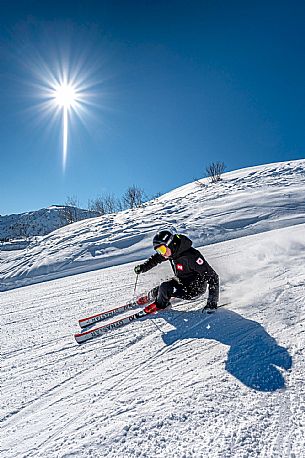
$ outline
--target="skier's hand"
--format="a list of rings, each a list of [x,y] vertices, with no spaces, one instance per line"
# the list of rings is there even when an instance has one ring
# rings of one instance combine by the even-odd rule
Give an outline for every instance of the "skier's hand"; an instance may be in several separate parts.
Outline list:
[[[209,300],[208,300],[206,305],[203,310],[203,311],[208,309],[209,310],[216,310],[217,308],[217,302],[212,300],[213,301]]]
[[[142,265],[137,265],[136,267],[135,265],[134,272],[138,275],[142,273]]]

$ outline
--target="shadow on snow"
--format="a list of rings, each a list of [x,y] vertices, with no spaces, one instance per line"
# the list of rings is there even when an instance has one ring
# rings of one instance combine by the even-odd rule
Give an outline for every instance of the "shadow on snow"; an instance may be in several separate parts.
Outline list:
[[[201,311],[184,312],[172,310],[163,315],[164,319],[173,325],[175,329],[164,334],[163,339],[166,345],[170,345],[178,340],[187,339],[212,339],[230,347],[225,367],[228,372],[250,388],[262,391],[273,391],[285,387],[285,381],[279,368],[287,370],[292,367],[292,359],[287,350],[277,344],[276,340],[267,333],[263,326],[252,320],[247,319],[236,313],[229,310],[222,309],[211,315],[202,315]]]

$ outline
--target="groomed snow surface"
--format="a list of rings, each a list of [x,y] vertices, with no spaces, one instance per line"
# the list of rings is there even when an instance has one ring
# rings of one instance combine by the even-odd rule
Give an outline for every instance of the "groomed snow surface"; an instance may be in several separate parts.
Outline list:
[[[1,456],[6,457],[185,457],[305,457],[305,387],[304,382],[305,308],[305,224],[207,246],[201,250],[222,277],[222,302],[231,302],[211,316],[200,313],[205,299],[174,304],[172,310],[131,324],[80,346],[75,343],[72,334],[78,330],[77,319],[129,300],[133,291],[133,264],[114,267],[0,293],[3,362],[2,374],[2,427]],[[166,263],[140,277],[139,292],[172,275]]]

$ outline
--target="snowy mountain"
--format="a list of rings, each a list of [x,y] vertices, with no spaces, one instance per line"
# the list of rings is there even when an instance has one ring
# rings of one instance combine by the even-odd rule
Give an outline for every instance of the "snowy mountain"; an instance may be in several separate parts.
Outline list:
[[[0,240],[21,238],[45,235],[55,230],[68,224],[72,221],[78,221],[99,216],[98,212],[95,212],[70,206],[50,206],[50,207],[26,213],[0,216]]]
[[[221,182],[213,185],[206,179],[201,180],[201,186],[195,182],[186,185],[145,204],[142,208],[135,209],[78,222],[57,230],[28,246],[27,250],[9,254],[1,254],[3,261],[0,265],[0,291],[16,287],[74,274],[142,259],[152,253],[151,240],[157,229],[164,226],[174,228],[179,232],[185,232],[193,239],[196,246],[200,246],[279,228],[305,223],[305,160],[253,167],[224,174]]]
[[[305,210],[304,206],[305,160],[250,168],[225,174],[223,181],[214,186],[202,179],[203,187],[191,183],[147,204],[141,209],[75,223],[43,237],[40,242],[19,253],[1,253],[2,290],[32,282],[37,284],[3,291],[0,296],[3,365],[0,374],[2,391],[0,455],[6,458],[134,457],[187,458],[305,458],[305,303]],[[211,316],[201,313],[206,297],[190,301],[174,301],[172,309],[129,324],[81,346],[76,345],[73,334],[78,331],[78,319],[119,305],[131,299],[134,291],[134,261],[151,254],[151,236],[157,227],[173,226],[191,236],[221,278],[221,303],[229,303]],[[137,292],[145,291],[172,275],[168,262],[139,277]],[[38,283],[53,276],[63,276],[55,280]]]

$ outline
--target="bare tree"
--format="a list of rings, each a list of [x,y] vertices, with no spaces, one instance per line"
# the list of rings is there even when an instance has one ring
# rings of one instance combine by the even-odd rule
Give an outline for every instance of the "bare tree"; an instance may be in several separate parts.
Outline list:
[[[73,207],[65,205],[66,206],[63,206],[62,212],[63,218],[66,224],[71,224],[77,221],[77,211],[75,207]]]
[[[77,197],[78,196],[73,195],[71,196],[67,196],[65,204],[67,206],[75,207],[79,207],[80,203],[79,205],[79,201]]]
[[[89,199],[88,202],[88,210],[93,211],[95,211],[101,214],[102,215],[106,213],[105,208],[103,197],[99,196],[94,199]]]
[[[132,185],[127,189],[122,198],[123,204],[125,208],[133,209],[139,207],[143,204],[145,196],[145,195],[144,191],[140,188],[139,188],[134,185]]]
[[[114,213],[121,210],[121,204],[119,200],[112,194],[106,194],[102,196],[98,196],[97,198],[89,200],[88,203],[88,209],[92,211],[96,211],[100,213],[101,215],[105,214]]]
[[[226,167],[224,163],[224,162],[213,162],[206,167],[206,172],[207,174],[210,178],[212,183],[215,183],[221,180],[221,176],[224,171]]]
[[[71,224],[77,221],[78,221],[78,216],[77,207],[79,207],[79,202],[76,196],[68,196],[64,205],[62,213],[63,213],[63,217],[64,219],[67,224]]]
[[[123,211],[124,209],[124,205],[122,200],[118,198],[117,197],[116,204],[117,212]]]
[[[114,213],[116,212],[118,207],[117,202],[117,200],[113,194],[107,194],[104,196],[104,200],[105,212],[108,213]]]

